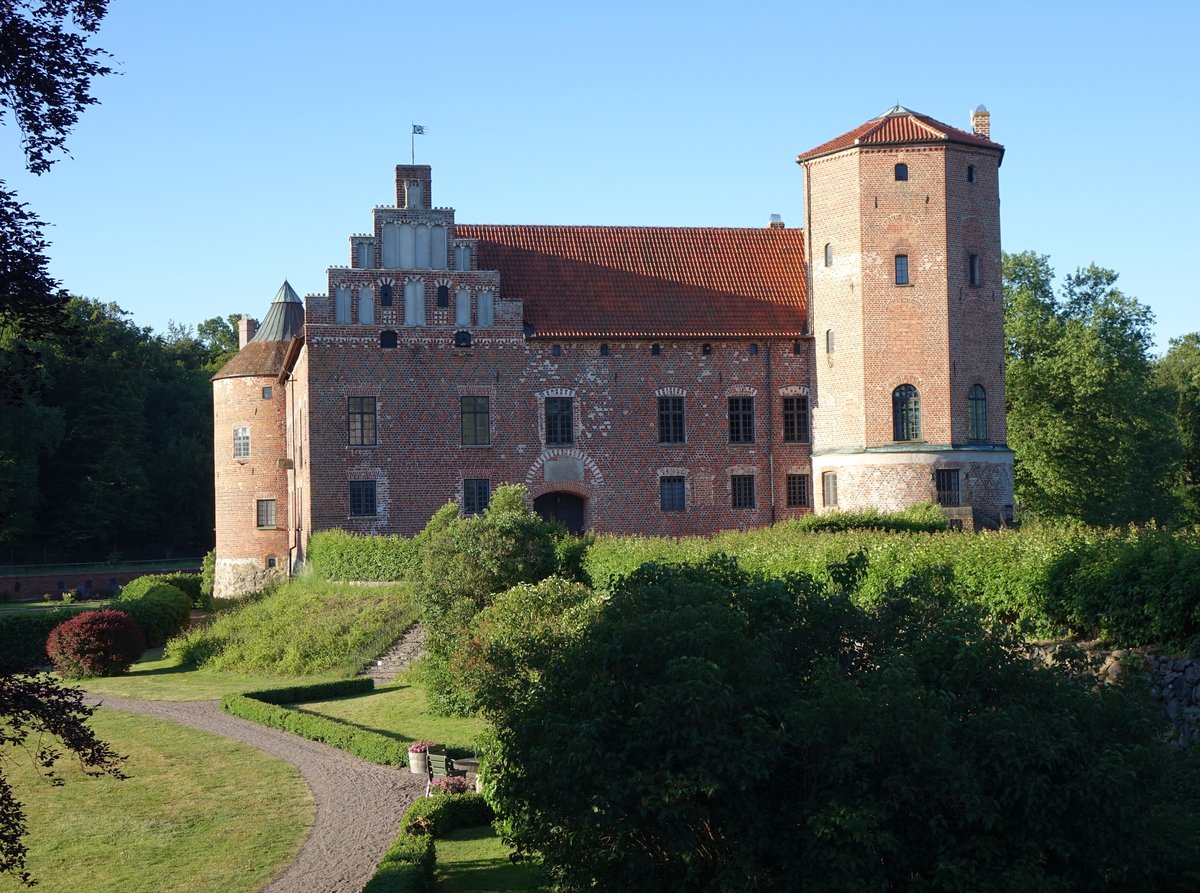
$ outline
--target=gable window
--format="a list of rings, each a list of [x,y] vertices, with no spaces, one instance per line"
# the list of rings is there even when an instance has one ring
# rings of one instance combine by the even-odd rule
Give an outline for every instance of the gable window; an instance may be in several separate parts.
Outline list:
[[[909,285],[909,260],[908,255],[900,254],[895,256],[895,285]]]
[[[919,392],[915,387],[909,384],[902,384],[893,391],[893,413],[894,441],[915,441],[920,439],[921,433]]]
[[[477,515],[482,513],[487,507],[490,501],[490,479],[484,478],[480,479],[463,479],[463,503],[462,507],[464,515]]]
[[[353,517],[368,517],[377,515],[376,490],[376,481],[372,480],[349,481],[349,515]]]
[[[256,526],[260,529],[272,529],[276,527],[276,499],[260,499],[256,501]]]
[[[790,397],[786,396],[783,399],[783,414],[784,442],[795,443],[805,443],[809,441],[808,398],[803,396]]]
[[[391,330],[387,330],[380,333],[380,347],[386,349],[393,349],[397,347],[398,341],[398,337],[396,332]]]
[[[754,408],[754,396],[749,396],[729,397],[728,403],[729,443],[750,444],[755,443]]]
[[[448,308],[449,304],[449,288],[445,285],[438,285],[436,295],[437,307],[442,308]]]
[[[981,272],[979,255],[973,253],[968,255],[968,279],[970,287],[979,287],[981,284]]]
[[[456,245],[454,248],[455,268],[458,270],[470,270],[471,251],[469,245]]]
[[[681,512],[685,510],[685,479],[681,476],[665,476],[660,478],[660,501],[661,511],[665,512],[674,511]]]
[[[250,458],[250,427],[235,427],[233,441],[233,458]]]
[[[938,504],[944,507],[958,507],[961,503],[961,498],[959,478],[959,469],[940,469],[935,471],[935,480]]]
[[[825,472],[822,474],[823,496],[823,503],[825,507],[834,507],[838,506],[837,476],[836,472]]]
[[[382,284],[379,288],[380,306],[384,307],[388,307],[392,306],[393,298],[393,288],[391,284]]]
[[[824,265],[828,267],[832,266],[833,258],[832,243],[826,243],[824,247]]]
[[[654,343],[651,347],[651,356],[660,356],[661,352],[661,348],[658,343]]]
[[[477,300],[477,324],[481,327],[490,327],[494,325],[494,298],[493,293],[489,290],[482,290],[478,293]]]
[[[808,507],[809,503],[809,476],[805,474],[787,474],[786,479],[786,504],[788,508]]]
[[[894,171],[895,181],[908,181],[909,177],[909,172],[907,164],[903,163],[899,163],[895,165]]]
[[[967,165],[967,182],[974,183],[976,179],[976,173],[974,165]]]
[[[356,246],[356,265],[360,268],[372,268],[374,265],[374,247],[372,242],[358,242]]]
[[[968,396],[969,439],[973,441],[987,441],[987,402],[985,389],[980,384],[975,384],[969,389]]]
[[[361,287],[359,291],[358,320],[359,324],[366,325],[370,325],[374,323],[374,296],[372,287]]]
[[[352,296],[350,287],[340,286],[335,289],[335,305],[334,324],[350,324],[351,320],[351,310]]]
[[[482,446],[490,444],[490,398],[486,396],[465,396],[460,398],[461,428],[462,445],[470,446]]]
[[[348,397],[348,443],[352,446],[376,446],[376,397]]]
[[[545,441],[547,445],[564,445],[573,443],[573,397],[545,397]]]
[[[756,505],[755,482],[755,475],[731,475],[731,485],[732,509],[753,509]]]
[[[470,290],[465,288],[457,290],[455,304],[455,325],[465,327],[471,325],[471,303]]]
[[[659,443],[685,443],[684,408],[684,396],[659,396],[658,404]]]
[[[420,281],[410,281],[405,284],[405,326],[425,326],[425,310],[424,283]]]

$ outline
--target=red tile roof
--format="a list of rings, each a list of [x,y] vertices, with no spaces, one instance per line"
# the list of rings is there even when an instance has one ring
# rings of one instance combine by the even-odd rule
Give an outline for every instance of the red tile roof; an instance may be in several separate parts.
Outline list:
[[[455,228],[457,237],[477,239],[478,269],[499,270],[502,296],[523,299],[525,324],[534,338],[611,337],[800,337],[806,318],[806,285],[803,230],[765,227],[760,229],[496,225],[459,225]]]
[[[213,381],[227,378],[255,376],[277,376],[281,370],[289,345],[289,341],[252,341],[247,344],[235,355],[212,377]]]
[[[897,106],[880,117],[873,119],[842,135],[798,156],[797,161],[801,162],[858,145],[876,145],[931,142],[952,142],[994,149],[1003,152],[1003,146],[979,135],[958,129],[921,114]]]

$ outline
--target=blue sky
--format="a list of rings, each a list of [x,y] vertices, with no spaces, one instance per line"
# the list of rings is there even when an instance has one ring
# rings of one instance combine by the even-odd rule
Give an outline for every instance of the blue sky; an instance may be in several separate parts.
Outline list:
[[[1196,98],[1200,77],[1193,36],[1200,26],[1199,4],[1178,2],[1112,3],[625,3],[355,3],[113,0],[99,39],[123,72],[96,85],[102,104],[88,110],[68,143],[72,154],[39,179],[24,174],[14,126],[0,131],[0,171],[50,226],[52,272],[73,292],[117,303],[153,329],[243,311],[260,317],[285,276],[301,294],[325,290],[325,267],[348,262],[348,234],[368,229],[372,205],[394,203],[393,165],[409,161],[411,123],[428,128],[417,140],[417,161],[434,165],[434,204],[454,207],[463,222],[761,226],[776,212],[791,226],[803,223],[802,176],[794,157],[899,103],[961,128],[979,102],[992,112],[992,136],[1007,147],[1001,174],[1003,248],[1048,253],[1060,276],[1092,261],[1120,272],[1120,286],[1155,310],[1157,343],[1200,328],[1196,284],[1187,272],[1198,255],[1192,220],[1200,195],[1190,159],[1200,139]]]

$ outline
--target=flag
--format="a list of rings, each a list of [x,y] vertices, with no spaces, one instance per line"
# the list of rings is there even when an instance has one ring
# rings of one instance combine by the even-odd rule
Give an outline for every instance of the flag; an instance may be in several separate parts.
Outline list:
[[[415,135],[425,135],[425,127],[422,125],[412,124],[412,133]]]

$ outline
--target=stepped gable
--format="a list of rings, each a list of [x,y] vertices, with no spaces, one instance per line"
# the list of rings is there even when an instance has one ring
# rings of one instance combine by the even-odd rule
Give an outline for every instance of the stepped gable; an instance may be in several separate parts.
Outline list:
[[[253,376],[277,376],[282,369],[289,345],[293,338],[303,333],[304,319],[303,303],[286,279],[273,300],[269,310],[254,336],[212,379]]]
[[[805,162],[827,154],[858,146],[877,146],[903,144],[938,143],[950,142],[997,150],[1003,154],[1003,146],[980,135],[956,128],[898,105],[881,115],[838,137],[799,155],[796,162]]]
[[[799,337],[805,334],[807,302],[803,231],[776,226],[763,228],[704,228],[494,225],[457,225],[456,237],[477,240],[478,269],[499,270],[503,298],[522,300],[527,331],[530,338],[646,338]]]

